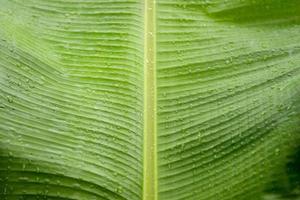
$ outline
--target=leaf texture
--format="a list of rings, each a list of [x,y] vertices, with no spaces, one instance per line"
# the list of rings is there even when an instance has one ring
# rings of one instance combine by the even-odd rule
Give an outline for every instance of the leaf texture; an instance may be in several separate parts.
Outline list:
[[[35,199],[39,198],[54,199],[142,199],[142,142],[143,84],[143,28],[142,3],[138,1],[38,1],[5,1],[1,0],[1,46],[0,50],[1,82],[1,153],[1,194],[4,199]]]
[[[283,175],[282,170],[289,152],[299,144],[299,117],[300,51],[299,1],[193,1],[163,0],[158,2],[157,32],[158,130],[158,183],[159,199],[167,200],[204,199],[261,199],[268,183],[274,181],[274,176],[281,180]]]
[[[115,200],[259,200],[294,199],[300,196],[299,172],[300,114],[300,5],[298,0],[157,0],[100,0],[0,0],[0,199],[14,200],[57,199],[92,200],[104,199]],[[145,135],[145,124],[153,124],[157,130],[146,134],[154,134],[153,146],[144,146],[149,141]],[[158,184],[149,196],[142,195],[146,184]],[[154,166],[149,183],[144,171],[145,163]],[[147,109],[145,98],[149,93],[156,108]],[[144,24],[148,17],[155,17],[150,29]],[[149,66],[153,67],[153,77],[149,79],[147,72]],[[147,8],[148,1],[154,2],[155,7]],[[155,47],[151,53],[144,45]],[[155,153],[154,157],[146,157],[150,151]],[[151,87],[144,86],[150,81]]]

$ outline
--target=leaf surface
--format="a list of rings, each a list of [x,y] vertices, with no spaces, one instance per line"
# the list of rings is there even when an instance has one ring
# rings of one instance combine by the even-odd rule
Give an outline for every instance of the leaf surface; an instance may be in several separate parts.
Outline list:
[[[227,200],[256,200],[291,199],[299,197],[300,185],[299,159],[300,89],[300,3],[296,0],[266,0],[262,1],[242,0],[161,0],[157,1],[121,0],[67,0],[0,0],[0,181],[0,199],[65,199],[88,200],[100,199],[155,200]]]

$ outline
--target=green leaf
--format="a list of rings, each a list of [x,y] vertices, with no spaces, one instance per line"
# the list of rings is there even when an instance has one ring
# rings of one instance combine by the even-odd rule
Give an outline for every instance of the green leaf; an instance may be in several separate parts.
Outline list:
[[[121,200],[255,200],[300,199],[300,173],[299,168],[300,144],[300,5],[298,0],[154,0],[0,0],[0,199],[15,200],[55,199],[94,200],[102,199]]]

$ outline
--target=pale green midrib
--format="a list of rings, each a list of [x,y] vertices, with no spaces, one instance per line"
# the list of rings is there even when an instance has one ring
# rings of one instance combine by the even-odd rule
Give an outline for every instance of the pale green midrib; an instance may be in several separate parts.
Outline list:
[[[156,65],[156,58],[155,51],[156,53],[155,26],[155,0],[145,0],[144,5],[144,71],[144,153],[143,157],[144,161],[143,166],[143,200],[157,200],[157,175],[156,136]]]

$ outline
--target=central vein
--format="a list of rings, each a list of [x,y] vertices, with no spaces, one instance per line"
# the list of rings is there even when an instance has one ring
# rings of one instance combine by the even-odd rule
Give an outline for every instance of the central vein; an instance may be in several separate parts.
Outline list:
[[[144,15],[145,32],[144,39],[144,78],[145,82],[144,83],[144,160],[143,195],[143,200],[157,200],[157,158],[156,154],[157,150],[156,142],[156,65],[156,44],[155,37],[156,33],[155,26],[155,0],[145,0]]]

